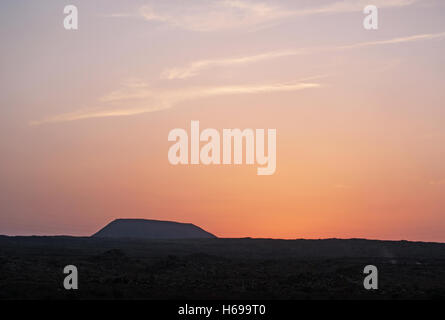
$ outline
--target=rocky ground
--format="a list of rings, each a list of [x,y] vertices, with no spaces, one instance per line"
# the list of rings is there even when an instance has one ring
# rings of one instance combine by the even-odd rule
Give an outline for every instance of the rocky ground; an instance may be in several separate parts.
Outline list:
[[[181,240],[113,240],[87,238],[54,237],[0,237],[0,299],[445,299],[445,244],[356,240],[295,240],[225,239]],[[379,290],[369,292],[363,288],[363,268],[370,264],[377,266],[379,271]],[[63,268],[67,265],[76,265],[79,273],[79,289],[68,291],[63,288]]]

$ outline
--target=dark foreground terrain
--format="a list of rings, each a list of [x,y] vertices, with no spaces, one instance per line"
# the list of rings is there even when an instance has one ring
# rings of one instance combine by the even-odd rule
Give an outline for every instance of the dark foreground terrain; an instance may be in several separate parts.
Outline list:
[[[297,240],[223,239],[179,240],[127,240],[60,237],[0,237],[0,299],[321,299],[445,299],[445,244],[356,240]],[[367,292],[363,287],[363,268],[371,263],[379,268],[379,290]],[[67,265],[76,265],[79,272],[79,290],[69,291],[63,289],[63,268]]]

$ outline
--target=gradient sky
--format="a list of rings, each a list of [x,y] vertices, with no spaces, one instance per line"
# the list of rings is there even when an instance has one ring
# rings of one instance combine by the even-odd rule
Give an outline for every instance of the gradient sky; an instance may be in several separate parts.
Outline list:
[[[90,235],[114,218],[142,218],[191,222],[221,237],[324,238],[349,238],[400,239],[445,242],[445,2],[441,0],[385,0],[363,1],[325,0],[251,1],[247,0],[139,1],[106,0],[82,1],[47,1],[1,0],[0,8],[0,234],[18,235],[47,234]],[[277,170],[274,176],[256,176],[256,166],[171,166],[168,161],[168,132],[175,128],[189,128],[191,120],[199,120],[202,128],[277,128]],[[363,9],[368,3],[379,6],[379,31],[368,31],[363,28]],[[66,31],[63,27],[63,6],[75,4],[79,11],[79,31]]]

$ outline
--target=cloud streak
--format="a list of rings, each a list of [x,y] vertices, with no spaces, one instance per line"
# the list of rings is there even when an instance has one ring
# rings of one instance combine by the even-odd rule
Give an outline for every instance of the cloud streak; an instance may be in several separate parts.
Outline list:
[[[109,106],[102,108],[87,109],[48,117],[43,119],[31,122],[30,125],[40,125],[50,123],[68,122],[87,119],[137,115],[152,112],[168,109],[173,107],[179,103],[190,100],[216,96],[247,94],[275,93],[296,91],[308,89],[320,88],[321,84],[308,82],[297,82],[293,83],[280,83],[253,85],[231,86],[205,87],[183,89],[181,90],[153,90],[146,84],[140,84],[136,86],[126,84],[120,89],[105,96],[100,99],[101,102],[105,102]],[[120,105],[123,104],[141,105],[140,107],[126,108],[113,107],[113,105]]]
[[[198,1],[188,1],[185,6],[171,5],[162,1],[143,6],[139,9],[139,13],[142,18],[147,21],[164,23],[171,26],[198,32],[209,32],[220,31],[257,26],[289,17],[292,13],[278,6],[250,1],[230,0],[223,0],[213,1],[209,0],[204,2]]]
[[[166,24],[171,26],[188,30],[202,32],[210,32],[263,27],[288,18],[317,15],[324,15],[357,12],[361,12],[365,6],[370,4],[368,0],[346,0],[338,1],[328,5],[316,7],[306,7],[295,9],[285,7],[277,5],[276,2],[263,2],[240,0],[224,0],[212,1],[208,0],[203,2],[199,1],[187,1],[186,6],[174,5],[164,1],[159,1],[139,7],[139,16],[148,21]],[[417,0],[375,0],[371,3],[381,8],[392,8],[409,6],[419,1]]]
[[[176,67],[167,69],[162,72],[161,78],[170,80],[177,79],[185,79],[193,77],[208,69],[220,67],[226,67],[250,64],[270,60],[277,59],[285,57],[301,55],[313,54],[332,51],[338,51],[368,47],[388,45],[415,42],[425,40],[431,40],[445,37],[445,32],[435,33],[415,35],[403,37],[399,37],[386,40],[363,42],[347,45],[326,47],[304,48],[293,50],[288,50],[269,52],[254,55],[238,57],[207,60],[201,60],[195,61],[183,67]]]
[[[121,88],[106,95],[99,99],[99,103],[105,104],[105,107],[89,109],[47,117],[43,119],[30,122],[31,125],[39,125],[47,123],[53,123],[73,121],[87,119],[137,115],[171,108],[181,102],[194,99],[215,96],[246,94],[274,93],[294,91],[316,88],[321,88],[320,84],[307,81],[321,77],[317,76],[301,80],[294,83],[279,83],[255,85],[231,86],[204,87],[169,90],[154,89],[142,81],[132,80],[125,82]],[[323,52],[349,50],[375,46],[388,45],[444,38],[445,32],[400,37],[384,40],[357,43],[349,45],[300,49],[296,50],[278,51],[236,58],[196,61],[185,67],[168,69],[162,73],[162,77],[168,79],[184,79],[198,74],[203,70],[214,67],[240,65],[302,54],[311,54]],[[136,106],[132,108],[123,108],[118,106],[123,103]]]
[[[394,39],[375,41],[358,43],[356,44],[335,47],[336,50],[351,49],[366,47],[383,45],[394,44],[414,42],[424,40],[430,40],[445,37],[445,31],[440,33],[435,33],[415,35],[403,37],[393,38]]]
[[[175,68],[167,69],[161,74],[161,78],[170,80],[175,79],[183,79],[192,77],[197,75],[203,70],[215,67],[221,67],[238,65],[242,65],[246,64],[253,63],[295,55],[297,53],[294,51],[280,51],[275,52],[271,52],[260,54],[235,58],[207,60],[196,61],[184,67]]]
[[[420,0],[377,0],[371,1],[371,3],[367,0],[343,0],[327,5],[319,7],[314,8],[310,8],[299,10],[295,10],[292,15],[299,16],[304,16],[326,14],[335,14],[355,12],[361,12],[366,6],[371,4],[376,6],[379,8],[393,8],[409,6],[419,1]]]

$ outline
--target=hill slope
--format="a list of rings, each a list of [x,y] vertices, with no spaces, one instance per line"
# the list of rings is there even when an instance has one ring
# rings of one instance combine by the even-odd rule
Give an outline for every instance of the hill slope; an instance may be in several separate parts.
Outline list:
[[[190,239],[217,238],[214,235],[192,224],[165,221],[136,219],[118,219],[113,221],[92,236],[100,238],[133,238],[156,239]]]

